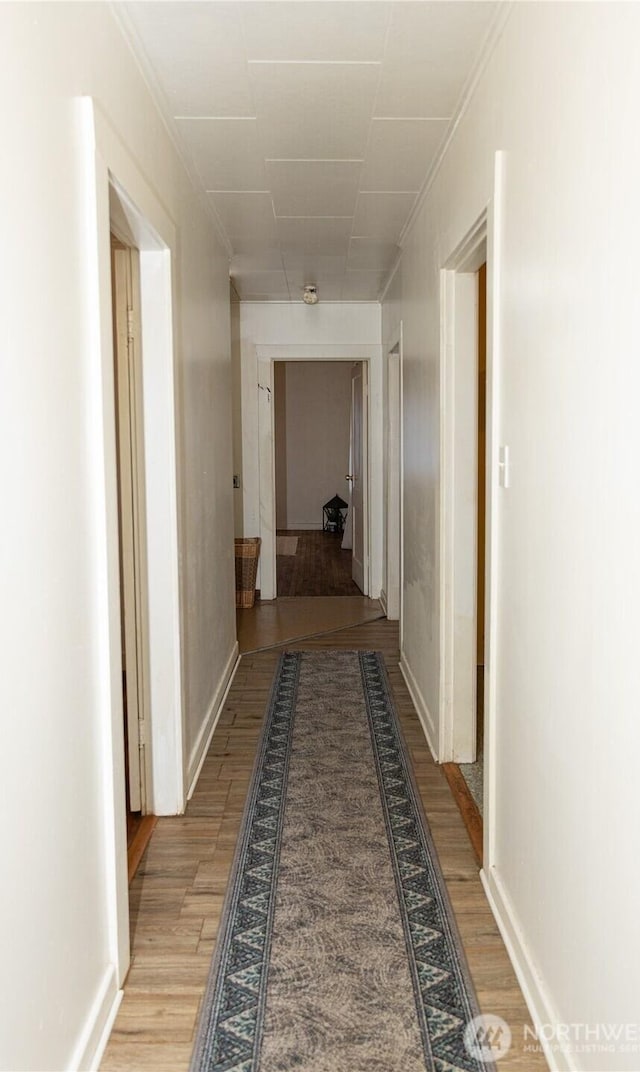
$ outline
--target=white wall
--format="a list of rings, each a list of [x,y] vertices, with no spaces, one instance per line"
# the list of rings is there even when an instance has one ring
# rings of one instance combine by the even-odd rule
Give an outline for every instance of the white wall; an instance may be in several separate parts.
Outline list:
[[[286,502],[285,527],[293,529],[320,529],[323,523],[322,506],[337,493],[344,501],[348,501],[348,484],[345,476],[349,468],[351,389],[351,364],[332,362],[288,362],[283,365],[285,373],[286,406],[284,443],[280,444],[285,454],[286,472]],[[276,472],[278,467],[278,459],[276,454]]]
[[[179,441],[180,548],[186,755],[191,751],[234,648],[228,280],[226,258],[193,191],[107,4],[14,4],[0,7],[3,60],[0,70],[2,240],[0,446],[4,522],[0,528],[3,610],[0,708],[4,714],[0,766],[3,882],[0,891],[0,945],[7,970],[0,985],[2,1016],[0,1062],[3,1070],[88,1068],[116,996],[119,970],[114,922],[113,841],[123,842],[124,829],[114,830],[109,794],[114,769],[122,775],[122,747],[110,750],[111,723],[121,717],[121,697],[109,705],[110,646],[107,607],[117,606],[117,590],[103,591],[106,507],[99,494],[113,466],[98,417],[114,403],[101,389],[110,384],[95,335],[93,290],[97,267],[90,236],[97,206],[88,202],[85,142],[78,97],[92,95],[115,142],[133,159],[176,228],[173,270]],[[108,250],[108,217],[100,218],[100,248]],[[112,524],[107,537],[113,547],[118,537]]]
[[[568,1022],[636,1024],[639,981],[637,758],[640,753],[640,662],[636,652],[640,623],[640,510],[638,497],[640,340],[637,312],[637,253],[640,243],[640,154],[635,133],[640,89],[637,44],[640,34],[640,5],[516,4],[406,242],[401,263],[383,311],[383,338],[392,342],[401,317],[404,335],[404,418],[405,518],[404,657],[436,724],[440,700],[439,413],[440,315],[439,273],[492,197],[495,150],[505,151],[501,285],[492,299],[501,339],[497,360],[499,441],[511,447],[512,485],[498,496],[497,657],[494,847],[486,878],[539,1018]],[[599,1070],[638,1069],[638,1053],[590,1051],[554,1057],[554,1066]]]
[[[352,361],[366,359],[370,361],[370,466],[371,576],[370,595],[376,599],[380,592],[382,572],[382,412],[381,309],[379,303],[341,303],[323,302],[311,307],[300,303],[241,302],[243,473],[244,528],[247,536],[262,535],[261,563],[265,562],[265,548],[272,536],[264,502],[261,516],[260,487],[259,396],[266,393],[259,388],[260,372],[268,363],[280,360],[313,361]],[[263,461],[269,452],[263,449]]]

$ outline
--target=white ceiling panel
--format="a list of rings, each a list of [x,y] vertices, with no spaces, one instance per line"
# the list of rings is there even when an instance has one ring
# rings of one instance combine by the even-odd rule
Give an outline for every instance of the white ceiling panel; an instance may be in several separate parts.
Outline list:
[[[308,253],[346,256],[352,229],[352,218],[335,218],[317,219],[302,217],[300,218],[278,218],[277,224],[281,248],[286,253]]]
[[[205,187],[208,191],[225,190],[266,190],[265,161],[258,148],[256,120],[247,118],[179,118],[177,124]]]
[[[349,270],[345,274],[342,290],[343,301],[376,301],[379,296],[387,276],[387,272],[365,271],[353,271]]]
[[[235,254],[245,256],[260,255],[262,259],[272,259],[271,255],[276,255],[280,257],[277,267],[282,264],[282,252],[278,243],[276,231],[276,238],[271,232],[265,235],[250,233],[248,235],[228,234]],[[269,264],[255,270],[265,270],[275,265]]]
[[[266,157],[274,159],[361,159],[366,145],[369,122],[372,115],[379,74],[379,64],[363,64],[295,63],[250,63],[249,68],[262,147]]]
[[[283,257],[285,270],[289,279],[293,279],[297,282],[314,282],[321,279],[325,280],[335,277],[341,277],[346,270],[347,258],[338,256],[308,253],[290,253],[284,252]]]
[[[465,0],[339,0],[312,3],[306,0],[208,0],[173,2],[147,1],[119,4],[131,33],[131,42],[152,85],[158,85],[169,123],[183,143],[193,182],[202,186],[233,251],[231,268],[234,284],[243,299],[299,300],[304,283],[318,282],[321,300],[377,300],[396,258],[399,238],[431,167],[500,4]]]
[[[270,3],[245,2],[241,5],[247,55],[250,60],[347,61],[374,61],[382,59],[390,14],[391,4],[376,2],[341,2],[328,10],[323,4],[306,3],[297,4],[275,1]]]
[[[238,252],[235,245],[241,242],[237,239],[233,242],[234,254],[231,260],[231,276],[272,271],[283,271],[283,255],[279,248],[253,248],[248,252]]]
[[[362,191],[419,191],[448,126],[447,120],[401,119],[397,120],[375,119],[371,125],[371,133],[360,181]]]
[[[376,116],[411,117],[447,117],[451,116],[496,9],[495,2],[460,2],[394,3],[376,107]]]
[[[353,216],[362,164],[358,161],[266,160],[267,181],[273,194],[275,208],[277,216]]]
[[[142,2],[125,5],[147,56],[170,107],[172,116],[251,116],[255,114],[251,97],[239,6],[235,3]]]
[[[353,236],[373,238],[391,242],[396,240],[414,204],[416,195],[412,192],[359,192],[353,227]]]
[[[208,194],[228,235],[249,237],[253,235],[262,237],[274,246],[278,245],[278,235],[270,192],[220,192]]]
[[[234,283],[242,299],[250,300],[289,299],[289,289],[284,271],[267,271],[262,272],[246,273],[233,277]]]
[[[348,269],[365,270],[376,270],[383,271],[391,268],[397,256],[399,248],[395,243],[388,243],[368,238],[353,238],[350,244],[347,265]]]

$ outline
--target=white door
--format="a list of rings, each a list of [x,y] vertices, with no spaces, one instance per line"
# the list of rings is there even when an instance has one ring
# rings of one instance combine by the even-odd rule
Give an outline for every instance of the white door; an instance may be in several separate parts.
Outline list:
[[[114,241],[112,245],[112,284],[113,296],[119,514],[123,688],[127,758],[128,809],[134,812],[145,811],[145,742],[146,680],[144,652],[146,591],[144,583],[146,575],[143,557],[145,526],[143,468],[141,357],[139,318],[139,276],[138,253]]]
[[[387,617],[392,621],[400,618],[400,569],[401,535],[400,515],[401,511],[400,436],[401,415],[400,406],[400,345],[388,355],[387,462],[386,533],[386,583]]]
[[[367,366],[365,362],[359,362],[352,367],[351,441],[350,448],[351,472],[347,477],[351,484],[352,556],[352,578],[363,594],[368,595],[368,531],[367,502],[367,441],[368,437],[367,420]]]

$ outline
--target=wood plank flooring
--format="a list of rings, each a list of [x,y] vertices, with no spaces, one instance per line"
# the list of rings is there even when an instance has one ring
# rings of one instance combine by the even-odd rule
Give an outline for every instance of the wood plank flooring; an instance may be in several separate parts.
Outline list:
[[[384,617],[379,601],[358,595],[352,596],[278,598],[273,601],[257,601],[252,608],[243,608],[236,611],[237,632],[239,649],[242,654],[285,644],[308,637],[333,632]]]
[[[195,792],[184,817],[160,818],[131,887],[132,965],[124,988],[124,996],[101,1067],[102,1072],[187,1072],[200,1004],[207,976],[260,730],[279,653],[270,649],[242,658]],[[442,771],[433,762],[398,666],[398,624],[382,620],[291,645],[288,649],[375,649],[383,652],[418,785],[442,867],[482,1010],[504,1016],[513,1031],[512,1051],[500,1061],[500,1072],[540,1072],[548,1067],[542,1054],[523,1051],[523,1028],[530,1018],[478,876],[478,868],[467,833]]]
[[[297,553],[292,556],[277,556],[277,593],[279,597],[324,596],[361,596],[362,594],[352,579],[352,555],[350,550],[341,550],[341,536],[319,530],[278,530],[278,535],[294,535],[298,537]]]

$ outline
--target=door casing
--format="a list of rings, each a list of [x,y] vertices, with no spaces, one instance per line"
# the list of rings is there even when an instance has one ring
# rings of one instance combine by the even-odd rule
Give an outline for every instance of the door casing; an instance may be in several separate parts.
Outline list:
[[[387,354],[387,395],[385,439],[386,447],[385,465],[386,469],[385,519],[385,557],[386,563],[383,606],[389,619],[401,621],[402,583],[403,506],[402,447],[402,323],[399,339]]]
[[[486,261],[487,299],[486,470],[484,698],[484,769],[483,846],[484,872],[489,874],[495,860],[495,768],[497,721],[496,700],[496,669],[499,656],[497,622],[499,478],[499,391],[500,357],[499,306],[502,240],[502,217],[504,153],[495,154],[493,195],[480,217],[475,221],[441,268],[440,487],[440,551],[441,663],[438,761],[449,762],[474,758],[477,635],[476,620],[477,435],[477,270]],[[470,418],[466,446],[460,437],[465,434],[463,422]]]
[[[256,357],[258,404],[258,439],[259,467],[260,529],[261,544],[259,570],[261,599],[266,600],[275,600],[277,593],[276,553],[275,421],[274,392],[274,362],[309,360],[346,362],[361,361],[367,365],[368,372],[367,381],[371,383],[370,356],[359,348],[346,346],[334,349],[319,348],[320,352],[312,357],[305,356],[304,348],[295,348],[293,354],[290,349],[270,347],[258,347]],[[371,460],[371,390],[367,394],[367,458]],[[366,579],[367,593],[371,595],[371,557],[368,553],[366,565]],[[370,505],[371,465],[369,460],[366,476],[366,502]],[[371,548],[371,510],[368,508],[367,533],[367,547]]]

